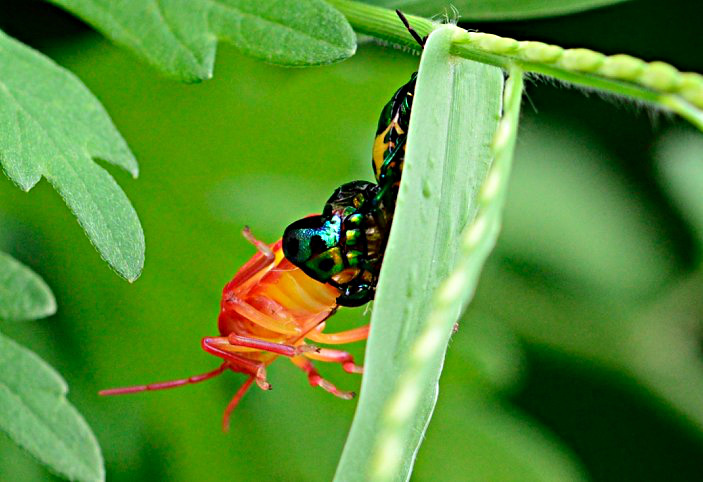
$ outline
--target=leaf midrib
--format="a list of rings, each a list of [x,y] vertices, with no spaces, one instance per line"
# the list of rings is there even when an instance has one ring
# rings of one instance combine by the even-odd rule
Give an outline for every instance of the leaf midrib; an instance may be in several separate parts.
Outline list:
[[[251,17],[257,20],[263,21],[300,35],[304,37],[312,39],[333,47],[337,49],[343,49],[344,47],[337,44],[334,44],[328,41],[324,38],[316,37],[307,32],[293,29],[293,28],[285,24],[263,16],[259,16],[238,9],[230,5],[221,4],[215,0],[202,0],[208,3],[220,8],[233,11],[244,17]]]
[[[300,36],[314,40],[336,49],[345,49],[345,46],[333,43],[329,41],[324,37],[317,37],[308,32],[301,30],[297,30],[283,23],[272,18],[254,14],[238,9],[233,6],[224,4],[213,0],[200,0],[204,3],[209,5],[208,10],[210,14],[216,9],[220,9],[231,12],[242,17],[247,17],[262,22],[271,24],[277,27],[291,32]],[[163,13],[163,9],[161,6],[161,0],[152,0],[157,12],[163,23],[178,45],[188,54],[192,61],[200,64],[193,50],[181,39]],[[113,12],[93,0],[90,0],[92,5],[110,17],[116,23],[121,26],[120,19],[115,16]],[[141,37],[130,34],[130,30],[120,27],[121,30],[126,33],[140,45],[144,47]],[[208,20],[208,34],[219,40],[221,34],[217,33],[213,35],[211,30],[212,26]]]
[[[21,408],[25,410],[30,416],[34,418],[37,424],[45,428],[59,445],[66,449],[66,453],[73,454],[73,458],[76,464],[87,470],[86,473],[95,474],[91,467],[85,464],[80,457],[76,457],[76,453],[72,450],[70,445],[61,438],[49,423],[40,416],[35,411],[31,409],[31,405],[27,404],[25,398],[18,392],[0,378],[0,387],[4,387],[8,391],[10,396],[14,397],[17,401]],[[68,405],[66,398],[59,393],[58,401],[66,406]],[[40,391],[53,395],[47,388]],[[29,450],[26,446],[25,449]]]
[[[0,84],[14,102],[14,103],[40,130],[46,134],[46,138],[52,143],[55,149],[55,155],[63,160],[65,165],[70,169],[74,176],[83,187],[86,192],[90,192],[82,176],[77,173],[69,158],[65,156],[59,147],[59,143],[54,137],[41,123],[37,121],[33,114],[25,108],[19,100],[15,96],[6,84],[0,78]],[[114,246],[116,252],[123,267],[130,265],[115,239],[107,217],[99,204],[95,202],[93,196],[88,196],[89,201],[99,214],[102,222],[108,227],[102,232],[109,236],[110,245]],[[46,165],[42,162],[42,175],[45,177],[61,192],[61,188],[55,184],[55,179],[52,174],[47,175]],[[94,162],[91,155],[87,152],[82,153],[89,159],[89,162]],[[65,199],[64,193],[60,195]],[[79,218],[79,224],[83,225]],[[70,206],[73,212],[73,206]],[[80,156],[79,152],[75,153]],[[97,168],[102,169],[102,167]]]

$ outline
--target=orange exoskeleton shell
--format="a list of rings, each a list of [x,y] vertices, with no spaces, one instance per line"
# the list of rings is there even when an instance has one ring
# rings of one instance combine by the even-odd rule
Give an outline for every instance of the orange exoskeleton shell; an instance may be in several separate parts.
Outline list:
[[[269,245],[256,240],[246,228],[243,234],[259,251],[238,270],[233,279],[224,287],[218,324],[220,336],[203,338],[201,344],[204,350],[222,359],[220,367],[208,373],[178,380],[102,391],[103,396],[169,388],[200,382],[214,377],[227,370],[248,374],[247,379],[226,408],[223,423],[224,429],[228,427],[230,414],[244,394],[254,382],[263,389],[271,389],[266,377],[266,366],[280,356],[286,356],[306,373],[310,384],[320,387],[341,398],[348,399],[355,395],[351,392],[341,391],[319,375],[310,359],[338,363],[349,373],[361,373],[362,368],[356,365],[351,355],[343,351],[318,347],[304,342],[308,339],[318,343],[339,344],[365,339],[368,334],[368,325],[344,332],[333,334],[322,333],[326,321],[336,310],[339,291],[332,286],[315,281],[289,262],[282,254],[281,240]]]

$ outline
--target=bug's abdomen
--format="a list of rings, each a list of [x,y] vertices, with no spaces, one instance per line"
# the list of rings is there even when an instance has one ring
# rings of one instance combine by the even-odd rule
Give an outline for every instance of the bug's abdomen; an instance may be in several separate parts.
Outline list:
[[[397,90],[394,95],[384,108],[380,116],[372,153],[372,162],[377,181],[380,187],[389,182],[395,184],[399,182],[402,172],[405,154],[407,134],[411,112],[417,73],[414,73],[411,77],[410,81]]]
[[[224,336],[234,334],[279,343],[296,344],[311,330],[330,316],[337,307],[336,299],[340,292],[332,286],[315,281],[283,257],[280,240],[270,246],[275,256],[273,263],[267,261],[265,257],[259,253],[240,269],[231,282],[224,287],[219,320],[219,331]],[[240,347],[237,352],[247,357],[263,361],[276,358],[270,354]]]

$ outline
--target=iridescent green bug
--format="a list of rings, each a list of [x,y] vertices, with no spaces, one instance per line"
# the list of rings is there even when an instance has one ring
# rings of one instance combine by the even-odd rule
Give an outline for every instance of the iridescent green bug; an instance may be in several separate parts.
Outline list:
[[[379,121],[372,153],[372,164],[378,185],[361,180],[345,184],[336,190],[326,203],[322,214],[310,216],[297,221],[288,226],[283,234],[282,247],[285,256],[309,276],[318,281],[330,284],[342,291],[336,302],[342,306],[359,306],[373,299],[393,216],[397,194],[403,168],[407,136],[417,73],[413,73],[409,82],[399,88],[383,109]],[[425,42],[409,25],[402,13],[396,11],[413,38],[423,47]]]
[[[364,181],[355,181],[340,186],[326,203],[322,214],[311,216],[298,220],[287,227],[283,236],[283,251],[285,256],[309,276],[318,281],[330,284],[342,291],[336,302],[342,306],[360,306],[373,299],[376,284],[390,225],[386,210],[380,203],[378,185]]]
[[[379,121],[373,146],[372,157],[372,166],[374,170],[376,179],[382,191],[381,195],[385,198],[387,206],[394,206],[398,188],[403,169],[407,138],[417,76],[417,71],[411,75],[409,81],[398,89],[383,109]],[[396,9],[397,14],[411,35],[420,46],[424,48],[426,38],[422,38],[409,24],[403,13]]]
[[[372,157],[372,164],[378,184],[383,189],[389,191],[388,195],[395,199],[403,168],[406,146],[407,135],[417,74],[417,71],[411,75],[410,81],[397,90],[389,102],[385,105],[380,117],[373,146]]]

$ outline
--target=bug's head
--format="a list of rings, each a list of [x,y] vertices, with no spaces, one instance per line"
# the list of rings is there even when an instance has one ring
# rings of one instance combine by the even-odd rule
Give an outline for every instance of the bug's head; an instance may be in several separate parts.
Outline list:
[[[340,246],[341,220],[338,216],[324,216],[314,215],[296,221],[287,227],[284,233],[282,241],[282,247],[285,257],[295,265],[300,268],[309,276],[321,282],[327,282],[346,268]]]

